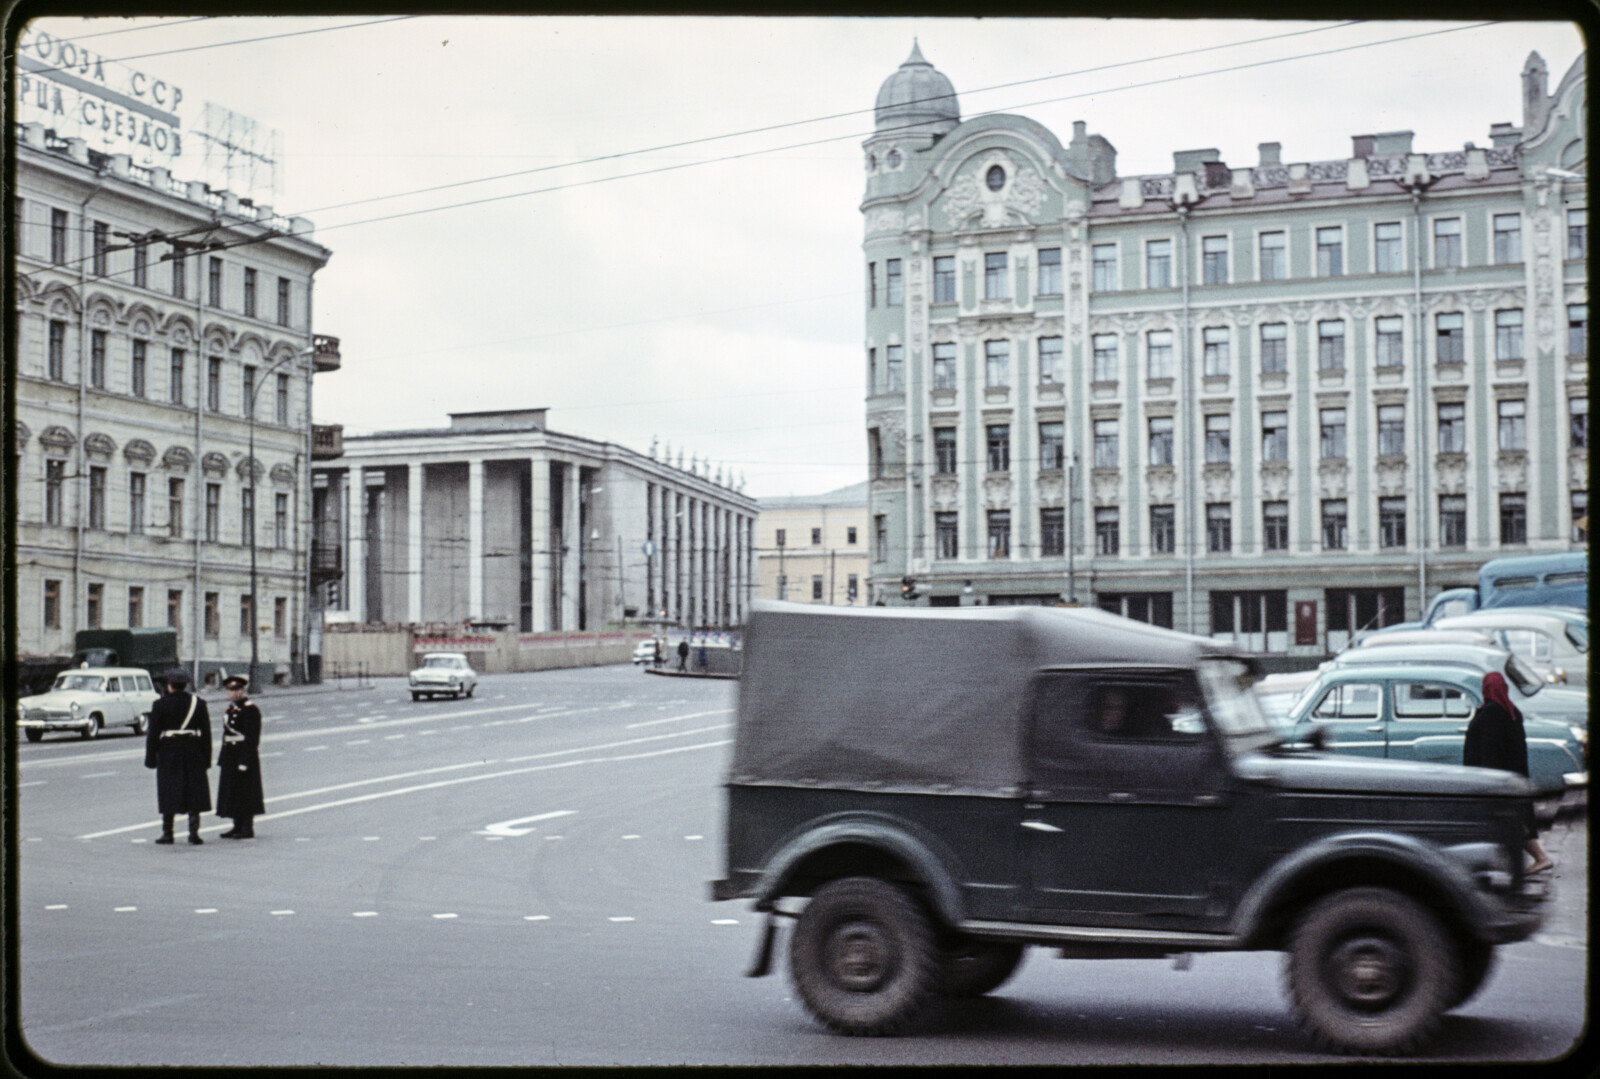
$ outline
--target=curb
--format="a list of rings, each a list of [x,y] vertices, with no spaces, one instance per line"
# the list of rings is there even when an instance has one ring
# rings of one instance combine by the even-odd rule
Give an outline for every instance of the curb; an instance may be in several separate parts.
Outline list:
[[[679,678],[699,678],[729,680],[737,680],[739,675],[735,674],[683,671],[657,669],[646,667],[642,673],[664,677]]]

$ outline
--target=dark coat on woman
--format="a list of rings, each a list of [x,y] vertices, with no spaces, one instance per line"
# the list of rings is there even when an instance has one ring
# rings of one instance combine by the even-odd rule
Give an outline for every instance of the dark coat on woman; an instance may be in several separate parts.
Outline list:
[[[1468,726],[1463,747],[1463,764],[1512,772],[1527,777],[1529,773],[1525,730],[1520,718],[1493,700],[1486,700],[1475,712]],[[1530,836],[1538,834],[1538,823],[1530,800],[1524,814],[1524,823]]]
[[[212,750],[212,735],[209,714],[205,701],[185,690],[165,694],[151,708],[144,765],[157,771],[158,809],[162,815],[200,813],[212,808],[208,776]],[[185,725],[192,701],[195,709]]]
[[[230,704],[226,713],[222,735],[222,746],[218,754],[219,782],[217,790],[217,816],[229,818],[251,817],[264,813],[264,802],[259,754],[261,715],[257,705],[248,700]]]

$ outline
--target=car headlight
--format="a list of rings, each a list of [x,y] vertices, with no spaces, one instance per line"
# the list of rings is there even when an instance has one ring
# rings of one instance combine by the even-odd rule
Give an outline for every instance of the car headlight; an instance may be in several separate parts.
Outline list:
[[[77,715],[81,712],[81,708],[78,702],[73,701],[69,703],[69,710],[72,715]]]

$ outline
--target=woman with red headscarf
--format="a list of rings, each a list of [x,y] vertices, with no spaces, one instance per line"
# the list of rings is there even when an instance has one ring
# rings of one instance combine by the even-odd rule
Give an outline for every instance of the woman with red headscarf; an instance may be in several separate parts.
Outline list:
[[[1477,710],[1467,728],[1463,750],[1463,764],[1509,771],[1528,777],[1527,749],[1522,716],[1511,699],[1505,678],[1500,673],[1492,671],[1484,675],[1482,686],[1484,702]],[[1536,839],[1536,826],[1530,803],[1526,824],[1528,835],[1526,850],[1535,861],[1526,870],[1533,874],[1550,869],[1554,864]]]

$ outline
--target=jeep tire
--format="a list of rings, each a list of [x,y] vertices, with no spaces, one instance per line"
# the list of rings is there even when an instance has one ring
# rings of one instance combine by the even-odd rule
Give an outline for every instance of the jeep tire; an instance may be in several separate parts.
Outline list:
[[[929,999],[938,980],[939,961],[931,924],[918,903],[896,886],[874,878],[856,877],[832,881],[814,895],[801,913],[791,938],[790,973],[800,997],[816,1019],[842,1035],[895,1035],[909,1026]]]
[[[1450,938],[1437,919],[1415,900],[1386,888],[1359,886],[1319,898],[1300,918],[1291,933],[1286,968],[1289,995],[1299,1023],[1320,1047],[1339,1052],[1365,1054],[1404,1054],[1418,1049],[1436,1032],[1442,1013],[1457,1000],[1461,974]]]
[[[978,997],[997,989],[1015,973],[1023,960],[1024,946],[1018,943],[986,941],[971,937],[956,935],[941,943],[939,954],[940,963],[936,991],[943,996],[963,998]]]

